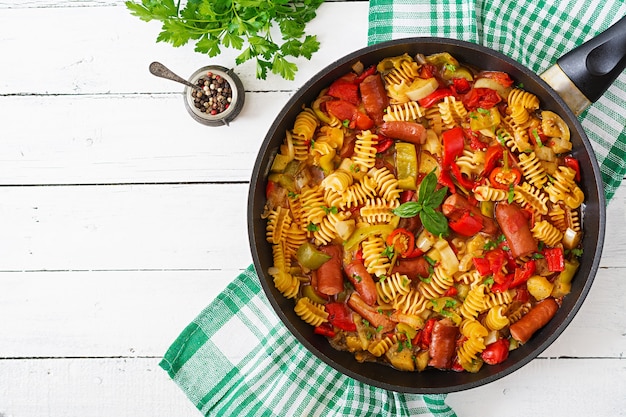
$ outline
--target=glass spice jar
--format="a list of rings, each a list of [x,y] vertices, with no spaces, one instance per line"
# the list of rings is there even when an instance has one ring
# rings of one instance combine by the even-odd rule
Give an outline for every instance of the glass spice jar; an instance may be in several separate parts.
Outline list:
[[[201,90],[185,87],[184,94],[185,106],[190,115],[197,121],[208,126],[226,126],[237,117],[243,107],[245,99],[245,94],[242,82],[232,70],[221,66],[214,65],[203,67],[194,72],[188,80],[192,83],[199,86]]]

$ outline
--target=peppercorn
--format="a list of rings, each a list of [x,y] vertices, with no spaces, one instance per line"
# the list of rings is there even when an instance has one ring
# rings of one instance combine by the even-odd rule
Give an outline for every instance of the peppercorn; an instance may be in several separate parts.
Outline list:
[[[208,72],[206,76],[198,79],[197,84],[203,91],[196,90],[191,93],[194,100],[194,105],[199,111],[213,115],[216,115],[228,109],[232,99],[232,89],[228,82],[221,76]]]

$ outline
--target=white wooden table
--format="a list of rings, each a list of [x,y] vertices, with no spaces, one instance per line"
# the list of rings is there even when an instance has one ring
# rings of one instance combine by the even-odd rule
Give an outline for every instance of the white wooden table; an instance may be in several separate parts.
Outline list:
[[[176,336],[251,260],[246,229],[247,186],[258,147],[275,116],[298,87],[331,61],[366,45],[367,1],[325,3],[307,30],[318,35],[322,48],[311,61],[300,61],[297,79],[291,83],[273,76],[266,81],[255,80],[252,62],[236,68],[247,90],[246,104],[239,118],[228,127],[205,127],[192,120],[183,107],[182,86],[149,75],[148,63],[158,59],[185,77],[207,63],[232,67],[237,51],[226,51],[214,60],[195,53],[192,46],[177,49],[155,42],[160,24],[147,24],[130,15],[121,0],[0,0],[0,416],[5,417],[123,417],[200,416],[157,363]],[[622,303],[626,288],[626,184],[608,207],[607,237],[601,267],[587,301],[563,335],[537,359],[515,373],[484,387],[450,395],[447,400],[459,416],[545,415],[560,416],[626,416],[626,313]]]

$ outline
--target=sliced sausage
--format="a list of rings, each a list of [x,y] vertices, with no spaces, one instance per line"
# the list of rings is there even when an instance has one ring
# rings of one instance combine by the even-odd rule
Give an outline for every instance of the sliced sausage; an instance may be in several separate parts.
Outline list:
[[[327,295],[336,295],[344,290],[342,266],[342,259],[343,251],[341,247],[337,245],[329,245],[318,248],[319,250],[332,257],[316,270],[318,288],[316,289],[321,293]]]
[[[516,322],[510,326],[510,333],[513,338],[523,344],[527,342],[535,332],[547,324],[556,313],[559,307],[557,302],[552,298],[546,298],[534,306],[527,314],[523,316]]]
[[[481,216],[483,220],[483,226],[481,231],[490,235],[495,235],[498,231],[498,225],[495,220],[482,214],[477,206],[473,205],[464,197],[457,193],[455,193],[448,196],[442,205],[442,212],[447,218],[453,221],[458,221],[468,209],[474,216]]]
[[[417,280],[421,278],[427,278],[430,274],[430,265],[428,262],[422,255],[418,257],[409,259],[399,259],[396,264],[392,269],[392,274],[399,273],[405,275],[412,280]]]
[[[419,145],[425,143],[427,135],[424,126],[416,122],[402,121],[389,121],[382,124],[379,129],[379,133],[380,133],[388,137]]]
[[[365,301],[360,297],[358,293],[353,292],[347,302],[349,306],[363,318],[369,322],[371,326],[382,332],[389,332],[395,328],[396,323],[389,318],[383,313],[371,306],[365,303]]]
[[[378,74],[374,74],[366,77],[359,85],[362,102],[367,113],[374,121],[376,125],[381,125],[383,122],[383,115],[386,108],[389,104],[388,97],[383,84],[381,76]]]
[[[432,333],[432,338],[429,347],[429,357],[430,355],[429,365],[439,369],[450,369],[451,367],[456,348],[456,341],[459,334],[459,328],[455,326],[447,319],[443,319],[436,322],[434,325]]]
[[[496,204],[495,213],[496,220],[505,236],[512,255],[515,258],[529,255],[538,250],[538,243],[532,234],[528,220],[521,209],[515,204],[510,204],[503,202]]]
[[[355,259],[355,260],[344,266],[344,272],[359,294],[365,303],[369,305],[374,305],[377,300],[377,293],[374,281],[371,275],[361,261]]]

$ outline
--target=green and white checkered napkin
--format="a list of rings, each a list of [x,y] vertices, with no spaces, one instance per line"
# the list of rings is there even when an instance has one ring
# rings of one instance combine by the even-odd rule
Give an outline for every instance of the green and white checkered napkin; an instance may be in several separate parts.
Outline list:
[[[397,393],[365,385],[335,371],[306,350],[279,320],[264,294],[254,269],[251,265],[229,285],[183,332],[171,346],[160,364],[202,413],[208,416],[400,416],[456,416],[445,403],[445,395],[421,395]],[[539,73],[551,66],[557,58],[619,19],[626,13],[626,4],[621,0],[609,0],[601,6],[589,6],[587,0],[544,1],[534,0],[370,0],[368,40],[369,44],[411,36],[441,36],[476,42],[500,51]],[[624,176],[626,168],[626,111],[621,111],[626,97],[626,77],[623,73],[605,95],[581,116],[581,121],[592,143],[601,167],[607,200],[611,198]]]

